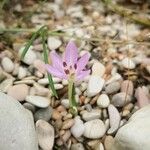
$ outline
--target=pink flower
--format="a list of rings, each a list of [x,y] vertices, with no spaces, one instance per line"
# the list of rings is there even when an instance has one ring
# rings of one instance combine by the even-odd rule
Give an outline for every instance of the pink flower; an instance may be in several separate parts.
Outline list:
[[[75,44],[73,41],[70,41],[67,45],[62,59],[55,51],[52,51],[50,54],[50,56],[52,61],[52,65],[46,64],[46,70],[51,74],[62,79],[70,79],[70,78],[74,80],[80,80],[82,79],[90,73],[90,70],[86,70],[86,68],[85,68],[88,62],[90,57],[88,53],[84,54],[83,56],[79,58],[76,45]]]

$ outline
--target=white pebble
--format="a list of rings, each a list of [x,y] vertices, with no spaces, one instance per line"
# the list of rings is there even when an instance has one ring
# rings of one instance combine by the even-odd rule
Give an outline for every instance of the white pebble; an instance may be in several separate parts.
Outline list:
[[[124,58],[121,63],[123,64],[121,65],[125,68],[130,69],[134,69],[135,67],[135,63],[131,60],[133,59],[128,58]]]
[[[104,85],[105,80],[98,76],[91,76],[88,83],[87,91],[87,95],[90,97],[94,96],[99,93],[102,89]]]
[[[41,108],[45,108],[49,106],[50,102],[51,101],[47,98],[40,96],[30,96],[32,95],[26,97],[26,101],[36,106]]]
[[[63,99],[62,98],[61,103],[65,108],[69,108],[69,99]]]
[[[54,50],[58,48],[59,48],[62,43],[59,39],[52,37],[48,37],[48,46],[50,50]]]
[[[6,57],[4,57],[1,62],[2,66],[6,72],[11,73],[12,72],[14,68],[14,64],[10,58]]]
[[[54,84],[55,89],[58,90],[63,88],[63,85],[61,84]]]
[[[105,71],[105,66],[99,62],[97,61],[93,64],[92,69],[92,75],[97,75],[101,77],[104,75]]]
[[[109,106],[110,102],[110,101],[109,97],[105,94],[102,94],[98,97],[97,104],[100,108],[107,108]]]
[[[36,55],[34,51],[32,49],[32,45],[28,50],[23,60],[22,61],[28,65],[34,64],[33,63],[36,59]],[[22,47],[19,51],[19,52],[20,57],[23,52],[24,48],[24,47]]]
[[[81,137],[83,135],[85,127],[84,126],[83,122],[80,118],[79,116],[76,116],[74,120],[75,121],[74,124],[71,128],[71,132],[74,137],[77,138]]]
[[[26,69],[22,67],[19,67],[18,74],[18,78],[20,79],[24,79],[22,78],[26,77],[27,73]]]
[[[92,120],[85,123],[84,124],[85,127],[84,136],[91,139],[95,139],[103,137],[106,131],[105,126],[102,120],[98,119],[94,119],[96,120]]]

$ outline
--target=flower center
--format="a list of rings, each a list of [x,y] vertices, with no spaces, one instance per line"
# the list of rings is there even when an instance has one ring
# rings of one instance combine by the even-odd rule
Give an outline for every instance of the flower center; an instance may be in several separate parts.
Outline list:
[[[72,76],[76,75],[75,74],[76,68],[77,70],[77,64],[75,64],[72,66],[73,65],[68,66],[66,62],[63,62],[64,71],[67,75]]]

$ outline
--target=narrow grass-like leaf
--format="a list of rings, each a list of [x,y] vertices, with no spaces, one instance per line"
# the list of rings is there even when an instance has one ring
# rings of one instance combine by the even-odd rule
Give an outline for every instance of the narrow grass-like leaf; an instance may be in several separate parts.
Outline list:
[[[26,43],[28,44],[26,44],[24,49],[21,55],[21,59],[23,59],[25,56],[28,50],[33,43],[33,42],[40,33],[46,26],[45,25],[43,26],[38,30],[34,33],[33,34],[30,40],[28,40],[30,41]]]
[[[73,83],[72,92],[72,103],[73,107],[77,107],[77,104],[75,98],[75,85]]]
[[[44,53],[44,61],[47,65],[48,61],[48,54],[47,47],[45,43],[46,39],[45,40],[46,35],[46,31],[48,31],[44,29],[41,31],[42,41]],[[55,97],[58,98],[58,96],[54,86],[54,81],[53,83],[52,76],[48,73],[47,72],[49,83],[49,85]]]

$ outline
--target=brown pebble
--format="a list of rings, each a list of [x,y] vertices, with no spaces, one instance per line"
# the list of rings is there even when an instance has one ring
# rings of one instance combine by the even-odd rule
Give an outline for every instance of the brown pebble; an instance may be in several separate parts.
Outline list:
[[[111,136],[106,136],[105,140],[104,141],[105,150],[111,150],[112,146],[114,143],[114,138]]]
[[[73,119],[69,119],[67,120],[66,120],[63,122],[62,129],[68,129],[72,127],[74,123],[74,120]]]
[[[62,117],[62,115],[56,110],[54,110],[52,114],[52,119],[56,120],[60,120]]]
[[[71,133],[68,129],[62,137],[63,142],[64,142],[68,141],[69,137],[70,139]]]

